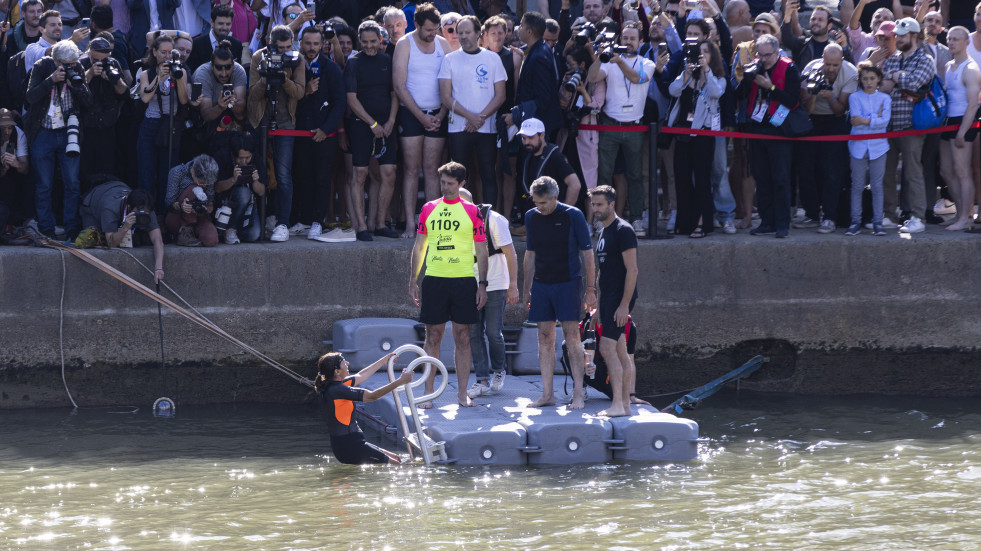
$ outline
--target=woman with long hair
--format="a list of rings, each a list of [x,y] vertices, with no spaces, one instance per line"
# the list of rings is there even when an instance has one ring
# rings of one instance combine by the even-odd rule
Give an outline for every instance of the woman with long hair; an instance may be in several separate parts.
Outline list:
[[[180,144],[176,134],[169,144],[167,134],[170,130],[170,117],[177,114],[180,106],[188,104],[187,77],[186,69],[179,75],[172,74],[171,65],[174,40],[169,36],[161,34],[153,40],[147,56],[142,62],[143,69],[140,74],[138,88],[140,99],[147,108],[139,127],[137,142],[138,166],[138,187],[156,193],[157,213],[162,214],[167,211],[164,199],[169,169],[178,163]],[[173,124],[178,131],[183,123],[175,119]]]
[[[692,238],[702,238],[713,231],[714,204],[710,177],[715,148],[715,138],[710,136],[676,135],[675,140],[674,166],[677,195],[677,220],[675,233],[687,233]],[[670,94],[676,98],[669,116],[670,126],[697,129],[721,130],[721,121],[719,101],[725,90],[725,67],[718,47],[710,41],[701,41],[697,63],[686,62],[684,70],[669,86]]]

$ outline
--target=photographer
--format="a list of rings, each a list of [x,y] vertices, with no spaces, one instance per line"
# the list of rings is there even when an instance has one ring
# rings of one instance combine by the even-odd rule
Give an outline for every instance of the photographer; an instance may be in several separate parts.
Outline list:
[[[35,176],[35,199],[39,230],[43,235],[54,236],[56,222],[52,206],[55,170],[55,162],[58,162],[64,187],[64,225],[69,238],[73,240],[79,231],[78,206],[80,195],[80,132],[78,114],[91,105],[91,93],[78,63],[79,51],[74,42],[65,39],[52,46],[51,56],[42,57],[33,67],[26,97],[30,105],[24,120],[24,125],[31,151],[31,160]]]
[[[293,34],[289,27],[278,25],[270,32],[269,46],[256,51],[251,61],[247,110],[250,126],[263,132],[274,129],[295,129],[297,101],[305,95],[306,71],[299,67],[301,57],[293,49]],[[270,138],[274,162],[274,170],[277,185],[274,208],[276,225],[270,240],[276,242],[288,241],[293,189],[292,164],[295,137],[289,136],[275,136]],[[261,172],[265,170],[265,159],[259,159],[257,166]]]
[[[141,102],[146,106],[144,116],[140,124],[137,140],[138,172],[138,188],[155,191],[157,202],[156,208],[159,215],[166,211],[165,189],[170,167],[177,164],[180,147],[180,136],[185,124],[180,117],[180,107],[187,104],[187,73],[181,64],[175,62],[174,39],[166,35],[159,35],[153,41],[147,56],[143,61],[139,78],[138,91]]]
[[[497,53],[482,48],[478,45],[480,26],[475,16],[465,16],[457,22],[456,29],[461,48],[448,54],[442,64],[438,75],[443,106],[449,109],[449,134],[448,147],[451,159],[466,166],[468,174],[477,174],[479,169],[483,203],[496,205],[499,210],[496,168],[497,146],[496,112],[506,98],[505,86],[507,75],[500,57]],[[472,161],[476,157],[476,167]]]
[[[808,142],[806,147],[798,147],[798,180],[800,201],[805,211],[805,219],[794,224],[795,228],[816,227],[822,212],[824,217],[817,230],[820,234],[835,232],[839,199],[846,184],[846,168],[849,162],[846,142],[837,141],[828,142]],[[825,48],[822,59],[817,59],[807,64],[802,75],[801,102],[810,115],[813,125],[811,136],[841,135],[850,132],[850,123],[846,115],[849,95],[857,90],[858,75],[856,67],[844,59],[842,48],[833,42]]]
[[[177,244],[184,246],[201,246],[212,247],[218,244],[217,230],[211,219],[211,215],[214,210],[215,184],[218,174],[218,166],[214,159],[207,155],[200,155],[189,162],[175,166],[169,173],[166,197],[168,209],[165,221],[165,225],[169,233],[177,235]]]
[[[297,176],[295,202],[297,206],[296,218],[298,222],[309,226],[308,239],[321,236],[323,223],[334,194],[332,186],[333,163],[337,153],[339,128],[347,105],[343,75],[339,67],[322,54],[323,34],[320,27],[309,27],[302,33],[301,42],[304,68],[307,72],[306,96],[297,103],[297,129],[316,131],[311,139],[303,138],[297,141],[294,159],[294,170]],[[388,237],[399,237],[394,232]]]
[[[89,144],[110,144],[110,147],[83,147],[80,170],[82,174],[105,173],[113,173],[116,169],[116,126],[123,103],[127,98],[128,90],[123,78],[119,64],[111,55],[113,48],[112,35],[104,32],[89,42],[89,51],[79,60],[85,72],[85,79],[92,93],[92,107],[80,113],[82,129]]]
[[[686,51],[684,72],[678,76],[669,88],[672,96],[678,98],[669,117],[670,126],[721,131],[721,118],[719,101],[726,89],[726,76],[725,65],[718,47],[712,41],[704,40],[696,44],[699,49],[695,52]],[[703,238],[714,231],[714,208],[711,177],[712,163],[708,161],[715,157],[716,140],[713,136],[680,135],[675,138],[674,163],[677,203],[676,233],[688,233],[690,238]],[[685,48],[690,48],[691,43],[686,41]]]
[[[244,68],[235,61],[233,47],[229,41],[224,40],[212,52],[210,61],[201,65],[195,72],[191,80],[192,91],[195,86],[200,84],[201,90],[197,106],[208,131],[205,135],[212,136],[224,116],[229,116],[235,120],[244,123],[246,103],[246,85],[247,75]],[[224,127],[231,126],[232,121],[227,121]]]
[[[216,156],[219,167],[218,179],[215,184],[216,203],[222,206],[217,217],[219,224],[225,227],[224,238],[226,244],[237,244],[242,241],[253,242],[258,240],[261,230],[260,218],[257,200],[265,194],[266,188],[254,163],[253,152],[255,148],[253,137],[243,132],[228,132],[230,144],[221,150]],[[223,221],[222,208],[228,217]]]
[[[164,277],[163,265],[164,245],[156,216],[153,210],[154,198],[145,190],[132,190],[122,182],[112,179],[95,187],[82,198],[80,211],[83,228],[92,228],[104,234],[109,248],[132,245],[123,245],[129,236],[136,243],[143,242],[142,235],[130,235],[134,232],[144,233],[153,246],[154,255],[154,283],[159,283]]]
[[[636,55],[641,39],[641,28],[638,23],[627,24],[621,35],[619,47],[608,45],[600,54],[600,63],[595,63],[589,68],[588,82],[606,81],[607,89],[606,99],[600,119],[600,125],[633,126],[641,124],[646,104],[648,87],[655,74],[656,64],[652,60]],[[598,185],[612,185],[614,167],[618,152],[622,149],[625,159],[628,184],[628,203],[631,219],[636,232],[640,234],[643,230],[642,218],[645,207],[645,191],[643,177],[643,132],[601,132],[599,139],[599,154]]]
[[[578,156],[586,190],[592,190],[597,186],[598,168],[598,153],[599,131],[578,129],[581,124],[593,125],[598,124],[598,114],[604,105],[606,94],[606,81],[589,83],[586,78],[589,68],[596,63],[594,50],[578,44],[566,49],[565,60],[568,71],[565,75],[559,97],[560,104],[565,111],[567,128],[560,132],[559,143],[564,142],[562,132],[567,132],[567,138],[573,138]],[[588,221],[592,219],[591,204],[587,201],[585,214]]]
[[[29,157],[26,137],[23,131],[18,127],[14,112],[0,107],[0,234],[8,222],[18,224],[33,218],[35,210],[34,205],[33,190],[27,177],[29,170]]]

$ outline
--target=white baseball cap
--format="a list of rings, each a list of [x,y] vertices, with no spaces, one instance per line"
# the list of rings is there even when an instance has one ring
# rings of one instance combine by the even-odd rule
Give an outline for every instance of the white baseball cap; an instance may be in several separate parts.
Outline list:
[[[518,133],[520,135],[529,137],[545,132],[545,128],[543,122],[536,118],[529,118],[522,122],[520,129]]]

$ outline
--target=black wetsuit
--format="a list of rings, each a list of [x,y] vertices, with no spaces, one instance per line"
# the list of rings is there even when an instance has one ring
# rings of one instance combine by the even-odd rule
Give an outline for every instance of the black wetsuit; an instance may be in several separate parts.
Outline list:
[[[365,442],[364,436],[353,417],[356,402],[363,401],[364,389],[353,387],[355,376],[351,375],[342,381],[331,381],[325,390],[320,393],[320,401],[327,421],[332,453],[339,462],[347,464],[388,463],[389,458],[377,448]]]

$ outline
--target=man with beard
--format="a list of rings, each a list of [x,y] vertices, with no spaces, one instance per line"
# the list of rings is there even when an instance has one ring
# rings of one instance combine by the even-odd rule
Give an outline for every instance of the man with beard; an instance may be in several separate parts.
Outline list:
[[[13,41],[8,40],[7,49],[7,54],[11,57],[18,52],[26,50],[27,46],[38,41],[41,36],[40,20],[41,16],[44,11],[44,4],[39,0],[26,0],[21,7],[22,20],[14,26],[13,33]]]
[[[524,155],[521,163],[522,173],[522,202],[519,210],[526,211],[533,207],[531,193],[531,184],[540,177],[549,176],[557,182],[559,189],[559,195],[567,205],[574,206],[577,200],[581,186],[578,177],[566,158],[556,145],[546,142],[544,124],[538,118],[529,118],[522,123],[518,134],[521,138]]]
[[[224,40],[228,40],[231,45],[232,58],[237,62],[241,60],[243,46],[241,41],[230,35],[234,16],[234,11],[232,7],[227,5],[215,5],[211,10],[211,31],[207,34],[202,34],[193,40],[191,53],[187,60],[187,64],[192,72],[196,70],[201,65],[210,61],[212,52]]]
[[[797,69],[802,71],[805,66],[813,60],[821,58],[825,47],[830,42],[829,34],[831,30],[831,23],[832,13],[827,7],[821,6],[815,7],[809,19],[810,36],[804,38],[796,36],[793,31],[792,22],[797,16],[797,4],[791,4],[785,12],[781,33],[781,40],[783,47],[790,51]]]

